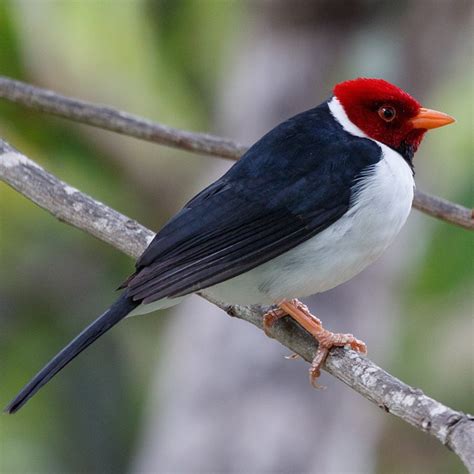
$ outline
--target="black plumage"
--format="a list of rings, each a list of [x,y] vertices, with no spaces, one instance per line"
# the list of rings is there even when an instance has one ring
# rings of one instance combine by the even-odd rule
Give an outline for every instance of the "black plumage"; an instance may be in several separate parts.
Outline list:
[[[361,176],[382,158],[380,147],[372,140],[357,137],[345,132],[339,123],[332,119],[328,104],[324,104],[295,116],[270,131],[252,147],[227,173],[188,202],[179,213],[160,230],[136,264],[136,271],[121,287],[124,291],[118,300],[101,316],[81,333],[40,371],[4,410],[10,413],[15,412],[46,383],[88,346],[142,303],[146,304],[167,297],[178,297],[200,290],[241,274],[281,254],[317,234],[339,219],[349,209],[355,185]]]
[[[443,113],[424,108],[404,91],[380,79],[360,78],[335,85],[333,99],[287,120],[270,131],[252,147],[226,174],[187,203],[182,210],[161,229],[136,264],[136,270],[121,287],[124,291],[113,305],[48,363],[5,409],[9,412],[15,412],[42,386],[91,343],[128,315],[145,313],[170,304],[169,301],[146,305],[166,298],[172,299],[207,288],[210,295],[221,295],[223,300],[242,304],[278,301],[281,312],[289,315],[319,340],[320,346],[310,370],[311,382],[315,381],[329,349],[335,345],[347,344],[363,353],[366,345],[351,336],[330,333],[317,323],[314,316],[288,300],[292,297],[324,291],[346,281],[367,266],[389,245],[407,218],[412,204],[414,181],[402,158],[413,168],[413,156],[427,130],[452,123],[454,119]],[[241,275],[239,281],[211,287]],[[284,256],[264,267],[259,266],[280,255]],[[314,240],[311,238],[330,227],[330,231]],[[265,316],[262,324],[268,329],[271,322]],[[306,240],[308,246],[290,251]]]
[[[133,300],[148,303],[167,297],[178,297],[211,286],[247,271],[283,253],[322,231],[342,216],[349,208],[354,186],[360,176],[381,159],[381,149],[374,141],[348,134],[337,121],[333,120],[328,105],[324,104],[297,115],[277,126],[260,139],[227,173],[187,203],[181,211],[163,227],[137,262],[136,271],[124,284]]]
[[[85,329],[65,347],[42,369],[41,369],[7,406],[4,411],[8,413],[14,413],[20,409],[35,393],[85,349],[106,332],[119,322],[139,304],[130,299],[125,291],[114,304]]]

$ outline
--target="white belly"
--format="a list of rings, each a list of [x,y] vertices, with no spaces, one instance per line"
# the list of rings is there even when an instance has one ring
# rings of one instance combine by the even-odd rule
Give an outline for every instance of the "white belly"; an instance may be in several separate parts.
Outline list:
[[[373,174],[362,181],[360,187],[355,194],[354,204],[347,213],[327,229],[282,255],[271,260],[244,274],[209,288],[203,291],[216,298],[231,304],[271,304],[285,299],[302,297],[328,290],[352,278],[380,256],[392,242],[405,222],[410,211],[413,198],[414,182],[411,169],[399,154],[380,143],[385,157],[375,167]]]

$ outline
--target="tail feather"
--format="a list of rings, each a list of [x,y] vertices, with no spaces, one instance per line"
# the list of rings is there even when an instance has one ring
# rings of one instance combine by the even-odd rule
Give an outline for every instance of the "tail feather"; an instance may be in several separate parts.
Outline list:
[[[62,350],[39,372],[34,377],[19,393],[9,404],[4,411],[11,414],[17,411],[43,386],[48,382],[62,369],[78,355],[91,344],[121,320],[129,313],[139,305],[139,302],[132,300],[125,292],[113,305],[91,324],[86,328]]]

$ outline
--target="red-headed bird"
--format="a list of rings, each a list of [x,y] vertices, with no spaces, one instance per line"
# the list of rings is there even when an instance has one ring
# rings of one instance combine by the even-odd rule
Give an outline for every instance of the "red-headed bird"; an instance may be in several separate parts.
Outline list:
[[[381,79],[360,78],[336,84],[332,97],[318,106],[295,116],[277,126],[255,143],[229,171],[186,204],[157,234],[136,264],[136,271],[122,286],[122,294],[114,304],[58,354],[28,383],[5,410],[14,413],[48,381],[84,349],[126,316],[145,313],[176,304],[185,296],[198,291],[230,304],[274,304],[278,307],[265,315],[264,326],[267,330],[277,318],[288,315],[293,318],[319,341],[319,349],[310,370],[310,378],[314,384],[330,347],[348,345],[361,352],[366,352],[365,344],[349,334],[335,334],[323,328],[319,319],[314,316],[296,299],[331,289],[353,277],[378,258],[394,239],[407,219],[412,204],[414,189],[413,157],[426,131],[452,123],[454,119],[446,114],[421,107],[420,103],[401,89]]]

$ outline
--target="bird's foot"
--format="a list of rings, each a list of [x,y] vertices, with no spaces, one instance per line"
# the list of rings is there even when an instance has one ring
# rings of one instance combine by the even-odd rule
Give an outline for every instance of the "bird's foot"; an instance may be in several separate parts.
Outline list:
[[[283,317],[287,316],[287,313],[283,310],[279,308],[275,308],[270,310],[263,315],[263,330],[266,336],[273,337],[270,330],[274,323]]]
[[[275,308],[270,310],[263,315],[263,329],[265,333],[268,337],[273,337],[270,332],[271,329],[275,322],[282,318],[286,316],[292,316],[279,306]],[[313,315],[310,312],[309,308],[304,304],[297,299],[292,299],[289,304],[293,305],[296,308],[303,312],[310,317],[314,319],[317,323],[321,325],[321,321]]]
[[[314,337],[319,343],[317,352],[312,362],[309,372],[310,381],[313,386],[317,388],[322,388],[315,383],[320,375],[321,369],[332,347],[350,346],[354,350],[366,355],[367,351],[366,344],[356,338],[351,334],[347,334],[333,333],[323,328],[320,320],[310,312],[306,306],[297,300],[285,301],[278,304],[279,310],[273,310],[278,313],[269,324],[273,324],[275,320],[287,315],[291,317],[295,320]]]
[[[367,347],[364,342],[356,338],[352,334],[336,333],[327,330],[321,326],[319,334],[317,336],[313,334],[318,341],[319,345],[315,356],[311,364],[309,371],[309,375],[310,383],[316,388],[323,388],[316,383],[320,375],[322,367],[330,351],[334,347],[341,347],[348,346],[352,349],[363,354],[367,354]]]

